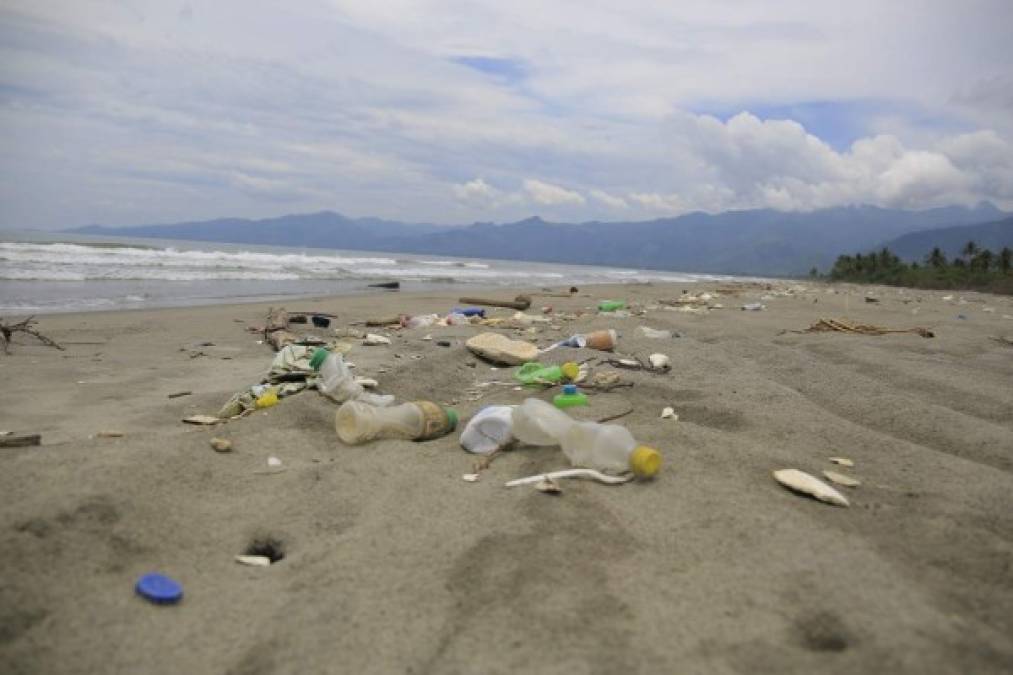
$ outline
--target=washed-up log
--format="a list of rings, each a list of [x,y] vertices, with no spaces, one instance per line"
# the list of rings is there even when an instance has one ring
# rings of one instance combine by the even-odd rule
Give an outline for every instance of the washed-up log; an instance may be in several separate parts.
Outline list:
[[[372,288],[380,288],[394,290],[398,290],[400,287],[400,281],[391,281],[389,282],[384,282],[371,284],[367,285]]]
[[[41,444],[41,434],[28,434],[30,435],[10,436],[0,436],[0,447],[6,448],[19,447],[37,446]]]
[[[523,311],[528,309],[531,305],[531,297],[524,295],[517,295],[513,301],[505,300],[477,298],[460,298],[459,302],[463,304],[472,305],[477,305],[512,308]]]

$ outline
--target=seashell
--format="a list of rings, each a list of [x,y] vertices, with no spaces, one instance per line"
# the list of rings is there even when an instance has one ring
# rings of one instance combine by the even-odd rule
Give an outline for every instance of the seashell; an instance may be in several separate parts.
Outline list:
[[[371,378],[361,377],[355,377],[355,383],[365,388],[370,389],[376,388],[379,384],[377,380]]]
[[[671,363],[670,359],[667,355],[659,353],[649,355],[649,361],[652,367],[653,368],[659,370],[669,370],[671,367]]]
[[[674,408],[670,407],[665,407],[661,414],[661,418],[665,419],[670,418],[674,421],[678,421],[678,417],[675,413]]]
[[[368,346],[391,345],[391,340],[384,336],[370,333],[365,336],[362,343],[363,345]]]
[[[227,439],[217,437],[213,437],[210,442],[211,447],[216,451],[221,453],[230,452],[233,446],[231,441]]]
[[[830,504],[845,507],[849,506],[848,500],[835,489],[811,475],[796,469],[783,469],[773,472],[774,478],[782,485],[794,491],[811,496],[820,501]]]
[[[476,473],[472,473],[470,474],[466,474],[462,475],[462,480],[469,482],[476,482],[479,480],[480,474]]]
[[[829,461],[842,466],[850,467],[854,467],[854,462],[848,458],[838,457],[830,457]]]
[[[848,487],[857,487],[862,483],[858,480],[837,472],[829,470],[825,470],[821,473],[830,481],[837,484]]]
[[[270,557],[259,555],[238,555],[234,557],[236,562],[244,565],[262,567],[269,567],[272,563]]]
[[[642,367],[639,362],[633,359],[619,359],[618,362],[620,365],[630,368],[638,368]]]
[[[282,461],[276,457],[272,456],[267,459],[267,464],[272,467],[278,467],[282,465]]]
[[[562,490],[558,482],[549,477],[546,477],[536,484],[536,489],[543,493],[552,494],[561,494]]]
[[[207,415],[194,415],[181,419],[185,423],[199,425],[214,425],[223,421],[220,418]]]

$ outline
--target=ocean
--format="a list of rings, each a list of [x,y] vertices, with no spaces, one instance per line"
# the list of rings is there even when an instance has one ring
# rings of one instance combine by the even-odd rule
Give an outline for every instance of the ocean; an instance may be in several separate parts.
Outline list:
[[[239,302],[276,301],[304,297],[378,292],[368,284],[399,280],[402,290],[437,290],[460,289],[462,293],[485,289],[519,287],[550,287],[557,289],[607,283],[675,282],[732,279],[726,276],[574,265],[273,246],[76,235],[64,233],[0,231],[0,315],[16,315],[182,306]]]

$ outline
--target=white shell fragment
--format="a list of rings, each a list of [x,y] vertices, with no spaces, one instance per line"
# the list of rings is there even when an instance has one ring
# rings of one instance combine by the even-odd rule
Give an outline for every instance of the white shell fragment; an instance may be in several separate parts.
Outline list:
[[[674,408],[670,407],[665,407],[662,412],[660,417],[664,419],[673,419],[673,421],[677,421],[678,417],[675,413]]]
[[[390,345],[392,340],[384,336],[370,333],[366,335],[363,341],[363,345],[369,346]]]
[[[361,377],[355,377],[355,383],[367,389],[372,389],[380,386],[377,380],[371,378]]]
[[[652,367],[657,370],[669,370],[671,367],[671,360],[667,355],[659,353],[654,353],[649,356],[649,361]]]
[[[282,462],[278,457],[270,456],[267,461],[268,466],[274,467],[278,467],[282,466]]]
[[[467,482],[478,482],[480,474],[476,473],[472,473],[470,474],[466,474],[462,475],[462,479]]]
[[[830,457],[829,461],[842,466],[850,467],[854,467],[854,462],[848,458],[838,457]]]
[[[824,477],[834,483],[847,487],[855,488],[862,484],[860,481],[849,476],[830,470],[824,470],[823,473]]]
[[[220,418],[207,415],[194,415],[181,419],[185,423],[199,425],[214,425],[223,421]]]
[[[774,478],[784,486],[794,491],[811,496],[820,501],[830,504],[845,507],[849,506],[848,500],[835,489],[811,475],[796,469],[783,469],[773,472]]]
[[[236,562],[244,565],[260,567],[269,567],[272,563],[269,557],[257,555],[238,555],[234,557]]]

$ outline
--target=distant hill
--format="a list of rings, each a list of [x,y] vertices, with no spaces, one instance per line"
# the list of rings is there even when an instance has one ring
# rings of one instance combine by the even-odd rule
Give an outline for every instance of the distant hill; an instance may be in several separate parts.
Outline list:
[[[886,243],[887,247],[902,260],[922,262],[925,256],[935,247],[941,248],[949,259],[959,255],[968,241],[974,241],[981,249],[988,249],[995,253],[1006,247],[1013,249],[1013,216],[992,222],[940,228],[908,233]]]
[[[117,227],[88,226],[70,231],[90,234],[413,253],[603,265],[696,272],[767,275],[803,275],[812,267],[828,268],[841,252],[875,248],[904,234],[937,228],[995,221],[1007,214],[984,202],[975,208],[949,207],[920,211],[892,210],[869,206],[842,207],[808,212],[783,212],[765,209],[711,214],[699,213],[648,221],[625,222],[551,223],[536,217],[508,224],[479,223],[456,227],[405,223],[366,218],[352,219],[331,211],[259,220],[227,219],[176,224]]]

